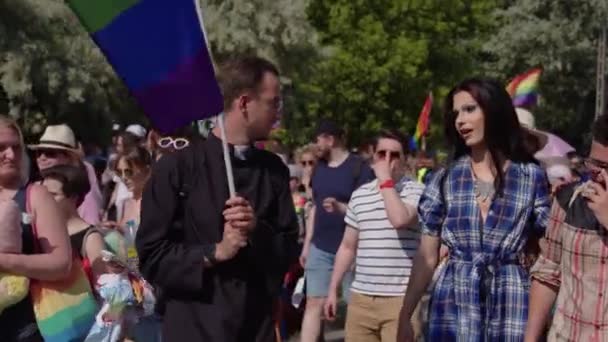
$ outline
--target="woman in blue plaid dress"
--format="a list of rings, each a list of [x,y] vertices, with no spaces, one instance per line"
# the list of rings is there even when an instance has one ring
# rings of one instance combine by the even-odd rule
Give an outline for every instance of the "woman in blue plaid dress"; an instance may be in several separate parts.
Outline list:
[[[423,233],[401,313],[399,341],[412,341],[411,315],[430,282],[438,262],[439,246],[444,243],[449,249],[449,260],[438,276],[431,298],[427,341],[523,341],[528,308],[529,275],[520,262],[524,248],[530,236],[543,233],[547,222],[550,204],[548,184],[545,174],[523,144],[522,132],[509,96],[500,83],[492,80],[471,79],[463,82],[451,91],[446,100],[445,124],[447,137],[454,147],[454,163],[434,175],[420,201],[418,210]]]

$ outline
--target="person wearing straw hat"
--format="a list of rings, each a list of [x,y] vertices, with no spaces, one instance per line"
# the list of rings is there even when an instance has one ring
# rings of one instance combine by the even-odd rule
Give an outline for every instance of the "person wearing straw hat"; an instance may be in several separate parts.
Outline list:
[[[77,142],[74,133],[70,127],[64,124],[58,125],[51,125],[46,128],[38,143],[38,144],[28,146],[35,152],[37,165],[40,172],[57,165],[76,165],[81,162],[85,165],[91,189],[87,194],[83,202],[77,210],[81,218],[90,224],[98,224],[100,221],[100,217],[102,206],[102,198],[94,168],[87,162],[82,159],[79,153]]]
[[[284,274],[297,257],[298,226],[289,185],[289,169],[274,153],[254,148],[255,141],[267,139],[281,109],[282,101],[278,69],[269,61],[255,57],[240,57],[227,62],[220,68],[219,81],[224,97],[223,123],[228,151],[225,156],[220,130],[214,129],[205,141],[195,141],[185,148],[164,156],[154,165],[142,197],[141,220],[135,240],[142,275],[155,286],[161,288],[166,305],[163,322],[163,341],[256,342],[276,342],[273,318],[273,303],[279,295]],[[225,157],[230,158],[237,196],[231,198]]]

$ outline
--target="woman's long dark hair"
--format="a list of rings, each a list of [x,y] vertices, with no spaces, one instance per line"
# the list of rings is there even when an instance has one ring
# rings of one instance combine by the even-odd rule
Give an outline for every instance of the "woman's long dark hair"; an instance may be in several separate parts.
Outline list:
[[[493,79],[472,78],[462,82],[452,89],[445,100],[445,114],[444,118],[446,138],[453,147],[452,155],[455,160],[471,152],[469,148],[456,129],[455,122],[457,114],[453,109],[453,100],[455,95],[460,92],[467,92],[474,98],[484,114],[485,123],[484,138],[497,172],[495,184],[498,194],[502,193],[504,182],[504,172],[499,164],[503,158],[514,162],[537,163],[533,156],[525,145],[522,127],[520,125],[512,101],[503,84]]]

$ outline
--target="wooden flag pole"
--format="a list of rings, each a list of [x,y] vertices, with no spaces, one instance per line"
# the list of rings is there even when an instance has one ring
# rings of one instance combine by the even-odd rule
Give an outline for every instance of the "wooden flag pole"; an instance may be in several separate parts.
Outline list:
[[[223,152],[223,156],[225,164],[227,180],[229,189],[229,194],[230,198],[236,197],[236,192],[231,158],[226,136],[226,132],[224,120],[225,118],[225,113],[220,113],[216,119],[220,132],[222,142]],[[197,14],[203,35],[205,39],[206,46],[209,50],[209,54],[212,61],[213,62],[213,56],[208,43],[206,31],[204,25],[202,12],[201,5],[199,0],[192,0],[194,1]],[[213,64],[215,69],[215,62]]]
[[[422,151],[426,151],[426,134],[421,137],[421,149]]]

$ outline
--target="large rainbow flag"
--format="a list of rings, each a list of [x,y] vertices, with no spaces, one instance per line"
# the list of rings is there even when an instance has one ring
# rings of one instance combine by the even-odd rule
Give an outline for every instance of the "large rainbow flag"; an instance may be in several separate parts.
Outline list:
[[[411,149],[417,150],[421,145],[422,137],[427,134],[430,124],[430,115],[432,110],[433,98],[432,93],[429,93],[426,99],[422,109],[419,115],[415,133],[412,137],[410,145]]]
[[[507,91],[512,98],[514,107],[529,107],[537,104],[538,98],[538,84],[542,69],[538,68],[535,68],[517,76],[507,85]]]
[[[216,80],[211,56],[207,47],[202,18],[194,0],[68,0],[69,4],[117,73],[123,80],[156,128],[168,132],[188,124],[195,120],[209,117],[219,114],[223,108],[223,99]]]

